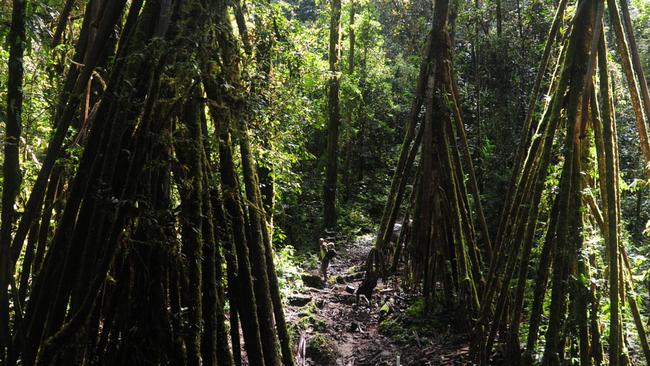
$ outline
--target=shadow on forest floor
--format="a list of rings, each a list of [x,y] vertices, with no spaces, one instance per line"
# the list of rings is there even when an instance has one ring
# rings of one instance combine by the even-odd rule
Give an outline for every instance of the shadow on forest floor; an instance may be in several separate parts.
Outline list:
[[[356,296],[348,291],[359,286],[363,278],[361,269],[375,238],[371,234],[356,238],[353,242],[338,246],[338,255],[329,268],[329,278],[326,284],[315,284],[289,296],[289,304],[286,309],[287,319],[298,347],[298,366],[309,365],[364,366],[397,365],[398,356],[402,365],[469,365],[467,335],[457,331],[450,324],[451,320],[439,315],[423,315],[423,305],[418,295],[405,291],[397,280],[379,281],[372,298],[370,307],[363,299],[356,305]]]

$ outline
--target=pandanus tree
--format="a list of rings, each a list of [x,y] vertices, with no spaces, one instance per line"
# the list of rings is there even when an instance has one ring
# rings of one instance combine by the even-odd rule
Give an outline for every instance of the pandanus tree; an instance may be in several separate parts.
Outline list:
[[[278,288],[263,201],[242,101],[240,45],[229,20],[229,2],[219,1],[91,1],[86,7],[82,29],[75,48],[74,66],[67,69],[53,122],[55,129],[37,178],[13,236],[11,230],[12,213],[2,213],[10,231],[2,239],[1,311],[0,364],[109,364],[242,365],[240,328],[249,364],[262,365],[293,364]],[[82,154],[70,177],[62,173],[62,160],[71,144],[82,144]],[[89,98],[89,82],[99,64],[106,70],[105,87]],[[16,37],[20,38],[20,7],[16,7]],[[24,257],[20,271],[15,271],[20,253]],[[4,160],[13,173],[15,160]],[[20,51],[17,47],[15,60],[20,63]],[[13,200],[10,186],[5,198]],[[14,106],[20,95],[13,93]],[[241,162],[243,183],[238,168]],[[229,304],[230,317],[224,313]],[[56,220],[53,231],[49,223]]]
[[[476,178],[459,105],[459,97],[452,65],[451,18],[455,12],[450,11],[450,2],[443,0],[435,3],[432,26],[424,51],[415,92],[415,98],[408,118],[402,147],[379,228],[377,240],[369,256],[369,270],[386,273],[388,257],[392,253],[392,270],[396,269],[401,257],[408,263],[407,273],[413,282],[423,284],[422,290],[428,306],[439,300],[450,308],[460,306],[464,311],[460,321],[469,327],[472,319],[480,307],[480,295],[483,291],[482,262],[491,256],[491,244],[481,205]],[[405,196],[410,173],[419,155],[419,164],[413,177],[413,187],[406,217],[413,217],[413,228],[410,242],[402,249],[402,239],[390,246],[391,234]],[[438,290],[437,282],[442,284],[442,295]],[[469,175],[469,181],[465,181],[465,174]]]
[[[393,253],[393,271],[400,259],[402,238],[391,244],[391,234],[407,190],[407,179],[413,179],[413,189],[405,218],[413,217],[413,231],[405,249],[406,272],[416,284],[422,284],[424,298],[431,304],[439,284],[444,294],[438,298],[450,305],[464,304],[466,324],[473,325],[472,350],[477,363],[489,364],[495,344],[512,364],[532,364],[537,356],[543,364],[560,365],[570,356],[579,358],[582,364],[603,364],[607,350],[610,365],[626,364],[625,315],[628,308],[645,358],[650,356],[644,325],[634,292],[630,262],[622,242],[616,121],[611,78],[609,72],[603,1],[577,1],[571,22],[564,23],[568,1],[559,1],[533,85],[509,186],[496,236],[491,240],[483,215],[479,193],[465,137],[453,73],[446,24],[447,1],[437,1],[432,29],[423,60],[413,105],[375,245],[369,257],[369,269],[385,270],[386,254]],[[648,90],[633,34],[627,3],[621,0],[619,6],[613,0],[606,3],[635,115],[642,155],[647,165],[647,140]],[[552,60],[557,64],[548,82],[548,96],[540,120],[535,122],[538,100]],[[549,168],[556,163],[561,169],[555,189],[548,189]],[[603,303],[607,306],[609,321],[607,340],[603,340]],[[601,236],[605,246],[598,246],[586,235]],[[541,354],[537,349],[542,328],[544,344]],[[419,164],[415,172],[411,170],[419,155]]]
[[[606,346],[610,365],[629,364],[625,349],[624,306],[628,307],[645,357],[649,356],[646,334],[634,293],[630,263],[621,240],[621,222],[616,121],[604,23],[604,1],[577,1],[575,13],[564,38],[559,36],[567,1],[560,1],[552,24],[533,89],[509,192],[502,215],[473,342],[473,350],[477,361],[488,365],[495,343],[501,342],[506,357],[514,364],[532,364],[536,358],[542,325],[546,328],[541,363],[547,365],[560,365],[569,357],[577,357],[582,365],[603,364]],[[615,1],[607,1],[612,26],[628,83],[628,90],[634,107],[642,150],[647,148],[647,134],[638,85],[646,85],[642,70],[635,67],[636,51],[626,1],[622,0],[619,9]],[[549,96],[540,121],[533,124],[533,116],[540,87],[555,44],[561,45],[557,58],[557,65],[549,83]],[[548,174],[552,161],[560,161],[561,173],[555,191],[546,193],[550,209],[541,210]],[[603,343],[601,317],[603,292],[608,299],[609,324],[607,341]],[[589,233],[602,236],[605,244],[602,248],[586,238]],[[540,241],[536,269],[531,270],[534,247]],[[547,223],[542,241],[536,234],[541,220]],[[532,292],[532,301],[527,305],[524,299],[527,288]],[[522,334],[521,324],[527,320],[527,334]],[[544,304],[547,300],[551,302],[545,317]],[[519,343],[522,336],[526,339],[524,350]],[[605,286],[599,286],[598,276],[602,276]],[[530,271],[534,274],[534,282],[528,281]],[[595,157],[589,152],[595,146]],[[593,170],[597,171],[593,177],[588,173]]]

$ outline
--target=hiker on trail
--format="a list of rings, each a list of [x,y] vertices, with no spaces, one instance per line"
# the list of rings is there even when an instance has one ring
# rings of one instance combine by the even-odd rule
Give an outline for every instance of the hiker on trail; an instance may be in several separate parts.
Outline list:
[[[321,261],[320,271],[324,281],[327,281],[327,270],[329,266],[330,261],[336,256],[335,243],[333,242],[329,242],[322,238],[319,238],[319,247],[320,251],[319,253],[319,257]]]

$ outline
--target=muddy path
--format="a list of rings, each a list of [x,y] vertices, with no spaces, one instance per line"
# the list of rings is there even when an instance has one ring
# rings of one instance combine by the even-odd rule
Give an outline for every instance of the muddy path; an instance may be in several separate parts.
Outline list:
[[[420,312],[421,304],[416,294],[410,294],[404,291],[397,280],[379,281],[369,304],[362,299],[357,305],[355,295],[350,292],[361,284],[363,275],[361,270],[374,239],[371,235],[357,237],[354,241],[339,246],[337,257],[330,266],[328,283],[318,283],[317,276],[302,277],[306,285],[298,292],[289,296],[289,305],[286,310],[288,323],[291,324],[297,347],[298,366],[317,365],[355,366],[398,365],[467,365],[467,337],[448,324],[447,319],[439,319],[432,321],[430,317],[423,317]],[[315,267],[309,273],[316,275]]]

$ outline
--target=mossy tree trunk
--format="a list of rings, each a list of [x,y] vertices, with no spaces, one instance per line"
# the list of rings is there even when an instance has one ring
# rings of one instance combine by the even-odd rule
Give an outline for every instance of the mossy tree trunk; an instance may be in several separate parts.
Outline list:
[[[7,114],[4,141],[3,179],[2,194],[2,210],[0,214],[0,364],[5,360],[5,351],[12,352],[8,348],[11,342],[8,287],[13,282],[13,264],[10,257],[12,227],[15,220],[14,204],[20,187],[21,177],[19,157],[19,146],[22,127],[23,101],[23,56],[28,41],[26,37],[26,0],[13,0],[11,23],[8,38],[9,52],[7,90]],[[15,294],[17,290],[14,282],[12,290]],[[14,302],[14,306],[20,306],[19,303]]]
[[[329,67],[328,102],[328,120],[326,154],[325,153],[326,166],[323,201],[324,208],[323,215],[323,224],[325,229],[334,229],[336,226],[336,200],[338,169],[338,146],[340,119],[340,110],[339,101],[341,44],[340,29],[341,7],[341,0],[331,0],[330,38],[329,41]]]

